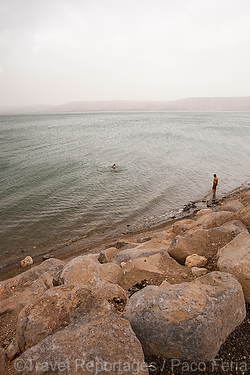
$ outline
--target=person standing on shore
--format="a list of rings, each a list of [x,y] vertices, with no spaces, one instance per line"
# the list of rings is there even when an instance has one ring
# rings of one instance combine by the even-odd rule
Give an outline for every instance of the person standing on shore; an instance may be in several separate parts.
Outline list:
[[[218,178],[216,174],[215,175],[214,173],[213,178],[214,176],[212,189],[213,191],[213,198],[215,198],[217,185],[218,185]]]

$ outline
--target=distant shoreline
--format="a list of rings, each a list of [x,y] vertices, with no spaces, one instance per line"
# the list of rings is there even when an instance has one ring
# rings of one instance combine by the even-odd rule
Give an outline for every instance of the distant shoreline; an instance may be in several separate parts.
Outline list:
[[[218,97],[188,98],[171,101],[144,101],[122,100],[89,101],[79,101],[69,102],[58,105],[35,105],[13,106],[0,106],[0,115],[23,114],[47,114],[84,112],[107,111],[240,111],[250,111],[250,96],[245,96],[243,97]]]

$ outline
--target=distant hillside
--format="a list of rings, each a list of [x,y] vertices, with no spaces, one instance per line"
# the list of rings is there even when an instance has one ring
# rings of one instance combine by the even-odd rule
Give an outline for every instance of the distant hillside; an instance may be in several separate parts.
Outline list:
[[[247,97],[221,97],[189,98],[172,101],[92,101],[81,101],[65,103],[60,105],[52,106],[40,106],[6,107],[0,107],[0,114],[19,113],[56,113],[75,112],[98,111],[167,111],[173,110],[182,111],[250,111],[250,96]]]
[[[250,96],[248,97],[218,97],[192,98],[182,99],[166,103],[166,109],[185,110],[209,111],[250,111]]]
[[[83,101],[71,102],[56,106],[50,108],[49,112],[73,112],[96,111],[137,111],[141,110],[156,111],[162,110],[199,111],[250,111],[250,97],[239,97],[223,98],[217,97],[219,98],[190,98],[173,101]]]

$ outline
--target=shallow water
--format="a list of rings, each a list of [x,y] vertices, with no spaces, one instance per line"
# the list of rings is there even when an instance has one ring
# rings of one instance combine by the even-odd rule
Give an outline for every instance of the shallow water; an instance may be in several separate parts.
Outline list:
[[[225,194],[243,184],[249,184],[250,148],[250,112],[101,112],[97,113],[85,113],[0,116],[0,166],[1,172],[0,193],[0,230],[1,240],[0,263],[2,267],[24,251],[32,255],[65,243],[83,238],[90,233],[108,232],[117,227],[124,228],[130,225],[138,228],[164,221],[189,202],[211,195],[212,177],[214,172],[219,176],[218,196]],[[117,166],[116,171],[111,168],[114,162]]]

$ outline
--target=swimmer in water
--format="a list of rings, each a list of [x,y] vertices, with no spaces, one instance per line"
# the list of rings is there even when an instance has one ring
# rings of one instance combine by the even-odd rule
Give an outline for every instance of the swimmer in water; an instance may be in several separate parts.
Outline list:
[[[112,167],[114,169],[116,169],[116,164],[113,164]]]

